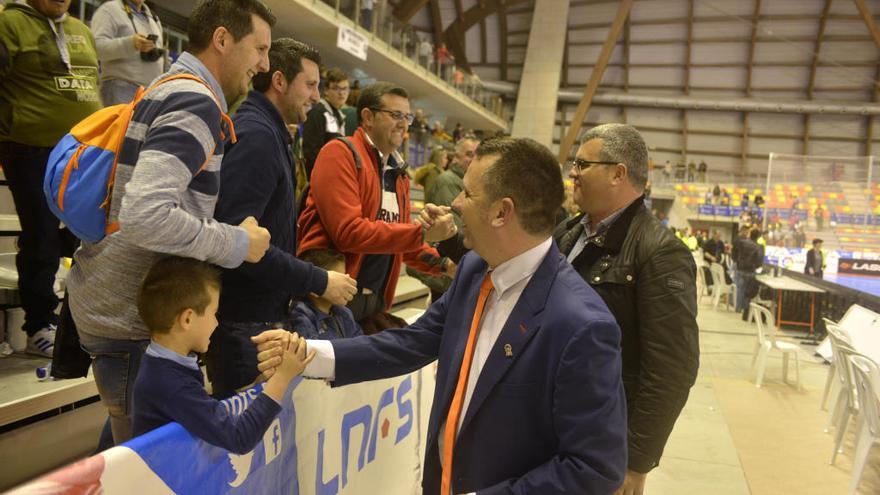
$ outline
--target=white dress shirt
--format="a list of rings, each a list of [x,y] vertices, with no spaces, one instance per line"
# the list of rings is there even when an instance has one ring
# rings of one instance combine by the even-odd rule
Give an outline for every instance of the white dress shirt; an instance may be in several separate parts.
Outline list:
[[[545,241],[530,249],[503,263],[490,272],[494,289],[489,295],[482,315],[480,328],[475,345],[462,410],[459,416],[459,428],[467,413],[468,407],[483,367],[496,341],[526,286],[548,253],[552,244],[552,240],[549,236]],[[308,377],[333,379],[335,375],[335,356],[331,342],[324,340],[307,340],[308,348],[316,352],[315,358],[305,369],[303,375]],[[439,433],[439,446],[441,463],[443,458],[445,418]],[[457,381],[458,370],[453,370],[452,379]],[[469,328],[461,330],[467,332]]]

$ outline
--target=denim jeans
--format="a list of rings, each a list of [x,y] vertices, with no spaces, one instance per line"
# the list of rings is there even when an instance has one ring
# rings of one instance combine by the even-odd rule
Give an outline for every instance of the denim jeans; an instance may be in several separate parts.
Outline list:
[[[54,291],[55,276],[62,254],[69,255],[66,251],[72,252],[71,246],[77,239],[65,229],[60,229],[60,223],[48,207],[43,190],[43,180],[51,148],[36,147],[10,142],[0,142],[0,158],[21,226],[18,244],[19,251],[16,256],[16,266],[19,277],[18,285],[22,307],[25,312],[24,331],[31,335],[50,324],[58,324],[58,316],[54,313],[60,301]]]
[[[149,343],[149,340],[121,340],[98,337],[79,332],[82,348],[92,356],[92,370],[101,400],[108,411],[114,444],[118,445],[132,438],[132,405],[133,389],[141,359]]]
[[[119,104],[128,103],[133,100],[139,85],[124,80],[114,79],[110,79],[102,82],[100,90],[100,94],[102,102],[105,106],[109,106]]]
[[[239,322],[221,321],[212,336],[208,351],[204,356],[208,377],[211,383],[213,396],[220,399],[233,395],[235,391],[253,382],[258,377],[256,345],[249,338],[266,330],[275,329],[284,329],[292,332],[292,324],[288,321],[270,322]]]
[[[736,312],[742,313],[748,310],[749,306],[749,300],[746,300],[746,289],[751,282],[756,276],[754,272],[738,271],[735,272],[736,296]]]

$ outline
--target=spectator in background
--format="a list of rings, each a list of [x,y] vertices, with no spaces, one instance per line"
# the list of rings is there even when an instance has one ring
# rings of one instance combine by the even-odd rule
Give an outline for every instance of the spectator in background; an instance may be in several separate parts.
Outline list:
[[[424,67],[428,68],[431,60],[431,56],[433,52],[433,46],[426,36],[421,38],[421,41],[419,42],[418,49],[419,63]]]
[[[47,357],[52,357],[58,320],[55,310],[59,301],[53,289],[61,254],[71,250],[75,240],[66,230],[59,230],[60,223],[48,207],[43,191],[43,180],[50,151],[72,126],[101,107],[98,91],[99,67],[94,39],[87,26],[67,13],[71,1],[30,0],[26,3],[9,3],[0,15],[0,142],[0,158],[21,226],[16,257],[19,294],[25,314],[23,329],[28,336],[27,352]]]
[[[667,160],[664,165],[663,171],[664,179],[667,184],[669,183],[673,175],[673,166],[671,162],[672,161]]]
[[[665,445],[696,378],[699,358],[696,289],[696,267],[692,256],[664,226],[652,216],[641,199],[647,179],[647,147],[638,131],[630,125],[608,124],[590,129],[578,150],[569,177],[574,183],[574,197],[583,213],[557,226],[554,237],[560,250],[607,305],[621,329],[622,369],[628,412],[628,464],[624,484],[614,493],[630,495],[643,492],[647,474],[658,465]]]
[[[452,138],[455,143],[458,143],[464,136],[464,129],[461,123],[457,123],[454,129],[453,128]]]
[[[430,143],[430,129],[426,118],[422,109],[416,109],[415,114],[415,118],[409,128],[410,141],[413,143],[415,159],[411,160],[412,165],[418,167],[425,163],[424,159]],[[445,164],[434,162],[435,165],[442,165],[445,171]]]
[[[348,97],[346,101],[346,106],[356,107],[358,99],[360,95],[360,84],[359,80],[354,80],[351,84],[351,86]],[[355,119],[355,127],[357,124],[357,119]]]
[[[817,231],[822,231],[824,226],[824,220],[826,208],[820,203],[816,207],[814,213],[814,218],[816,225]]]
[[[692,182],[695,180],[696,172],[696,165],[694,161],[690,161],[687,165],[687,182]]]
[[[678,160],[675,166],[675,176],[676,180],[680,181],[684,181],[686,178],[686,166],[684,161]]]
[[[430,161],[415,171],[413,179],[415,183],[423,187],[425,199],[432,197],[435,183],[437,178],[447,169],[448,153],[445,148],[439,146],[434,148],[431,154]]]
[[[205,83],[182,78],[168,82],[151,91],[134,113],[125,138],[133,143],[119,152],[109,222],[118,222],[121,228],[96,244],[82,243],[67,280],[71,309],[83,347],[93,357],[92,369],[101,399],[111,415],[112,439],[118,444],[131,438],[132,387],[136,379],[140,361],[149,342],[150,333],[137,312],[135,301],[140,282],[157,259],[169,255],[196,258],[224,268],[234,268],[245,262],[259,262],[269,246],[269,233],[250,216],[237,226],[213,221],[225,142],[232,133],[225,121],[226,101],[234,101],[246,93],[252,74],[268,71],[268,53],[271,42],[271,27],[276,20],[267,7],[257,0],[205,0],[196,6],[188,21],[189,48],[170,69],[171,74],[191,74]],[[110,440],[102,433],[102,446]]]
[[[372,31],[373,11],[373,4],[374,0],[360,0],[360,23],[363,28],[368,31]]]
[[[418,270],[438,274],[445,272],[454,273],[454,265],[425,243],[444,240],[456,231],[450,214],[430,228],[424,228],[410,221],[409,179],[398,151],[408,126],[413,120],[408,93],[401,87],[385,82],[378,82],[363,89],[358,105],[360,125],[351,140],[332,140],[319,153],[311,178],[311,185],[305,208],[299,218],[299,254],[312,249],[325,249],[332,246],[345,255],[347,272],[357,279],[358,293],[349,306],[366,333],[371,333],[399,323],[386,313],[393,300],[402,260]]]
[[[763,265],[764,254],[763,249],[756,241],[761,237],[761,230],[743,226],[739,232],[739,236],[734,242],[732,250],[732,257],[736,267],[735,277],[736,293],[736,312],[742,312],[742,320],[747,321],[749,309],[749,298],[745,295],[752,290],[750,286],[755,283],[756,270]]]
[[[439,75],[444,81],[448,81],[449,77],[449,68],[453,62],[453,57],[446,46],[445,42],[440,42],[436,50],[435,59]]]
[[[721,256],[725,249],[725,245],[721,238],[721,232],[715,229],[712,234],[712,238],[705,242],[703,248],[703,257],[707,262],[714,263],[720,262]]]
[[[453,201],[464,189],[463,178],[475,154],[479,141],[473,138],[464,138],[456,143],[454,155],[448,169],[438,177],[430,194],[425,195],[427,202],[442,206],[451,206]],[[463,224],[461,219],[456,213],[455,218],[456,225],[461,228]]]
[[[142,0],[111,0],[100,5],[93,16],[91,23],[102,71],[101,99],[106,106],[131,102],[139,86],[146,87],[165,70],[166,55],[163,31],[159,19]]]
[[[305,296],[295,303],[291,312],[292,316],[291,328],[306,338],[329,340],[340,338],[347,338],[363,335],[363,331],[356,321],[350,309],[325,297],[313,293]],[[345,259],[343,255],[332,249],[317,249],[303,253],[302,260],[331,273],[345,274]]]
[[[717,205],[718,204],[720,203],[721,191],[720,184],[716,183],[712,191],[713,200],[713,204]]]
[[[235,115],[234,121],[238,137],[238,143],[227,145],[221,169],[220,190],[214,216],[218,221],[235,225],[252,216],[270,232],[271,244],[265,256],[258,263],[249,263],[223,272],[224,289],[221,295],[218,316],[220,324],[213,336],[206,358],[207,369],[215,397],[227,397],[256,379],[256,351],[249,338],[271,328],[292,328],[289,310],[292,298],[303,297],[311,293],[325,298],[333,304],[346,304],[356,292],[355,281],[343,273],[331,272],[295,257],[297,240],[294,220],[297,216],[294,192],[297,186],[291,174],[294,164],[289,150],[290,140],[288,126],[297,126],[316,114],[308,109],[318,102],[320,54],[313,48],[289,37],[273,40],[269,53],[269,71],[254,76],[252,90]]]
[[[707,169],[707,165],[705,161],[701,160],[698,166],[697,171],[698,172],[697,177],[698,182],[702,183],[706,183]]]
[[[822,251],[823,239],[815,238],[812,242],[813,247],[808,251],[806,256],[805,273],[818,278],[822,278],[823,276],[825,265],[825,259],[824,254]]]
[[[323,98],[309,110],[308,117],[303,124],[303,149],[307,176],[311,176],[315,161],[321,148],[328,142],[334,139],[345,135],[345,115],[340,111],[344,106],[350,90],[349,76],[339,68],[332,68],[326,71],[324,82],[325,86]]]

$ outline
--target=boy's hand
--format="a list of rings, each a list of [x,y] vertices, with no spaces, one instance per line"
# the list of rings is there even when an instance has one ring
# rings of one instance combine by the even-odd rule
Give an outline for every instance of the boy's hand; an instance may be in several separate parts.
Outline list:
[[[257,367],[261,375],[262,379],[267,380],[276,373],[276,369],[281,363],[284,350],[289,344],[292,336],[291,333],[283,329],[267,330],[255,336],[251,337],[252,342],[257,346],[257,358],[258,362]]]
[[[307,352],[307,344],[305,339],[299,337],[298,334],[294,333],[291,340],[284,350],[281,360],[281,364],[277,367],[276,372],[281,378],[287,381],[302,373],[308,363],[309,363],[315,358],[315,351]]]

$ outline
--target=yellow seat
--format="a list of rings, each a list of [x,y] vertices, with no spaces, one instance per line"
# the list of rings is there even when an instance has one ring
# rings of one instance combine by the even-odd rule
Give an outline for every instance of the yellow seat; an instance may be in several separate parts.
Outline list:
[[[849,206],[844,206],[843,208],[843,212],[846,213],[852,213],[852,208]]]
[[[683,186],[680,184],[676,184],[674,187],[675,190],[677,191],[681,191],[683,190]]]
[[[760,195],[762,194],[762,190],[757,188],[753,190],[753,194]]]
[[[732,201],[731,205],[735,207],[740,207],[742,205],[741,201],[735,200],[737,201]]]

